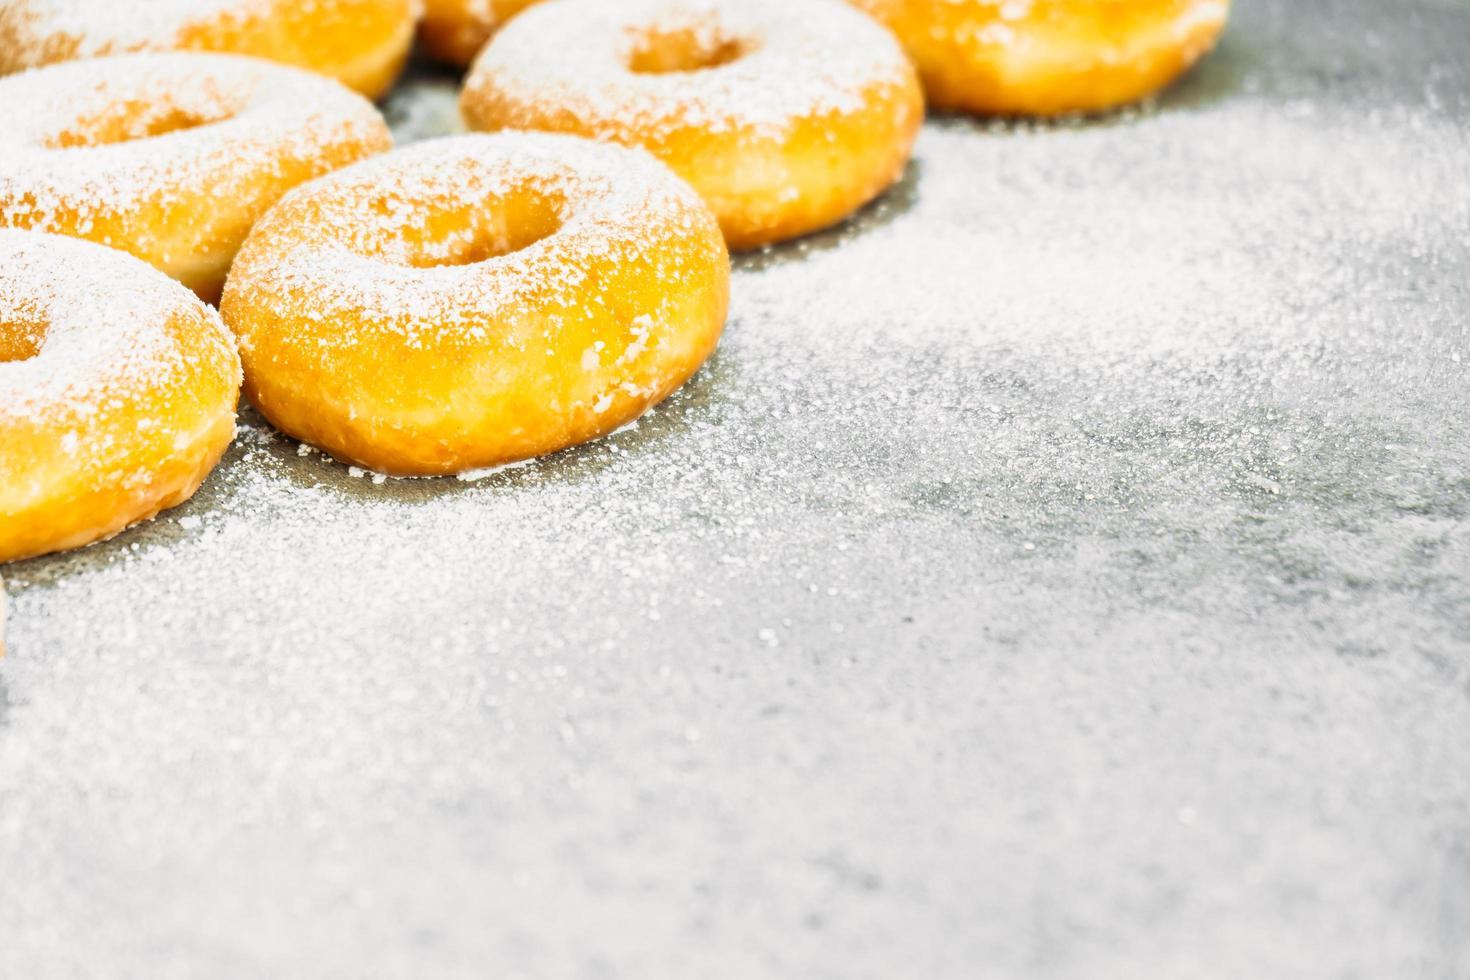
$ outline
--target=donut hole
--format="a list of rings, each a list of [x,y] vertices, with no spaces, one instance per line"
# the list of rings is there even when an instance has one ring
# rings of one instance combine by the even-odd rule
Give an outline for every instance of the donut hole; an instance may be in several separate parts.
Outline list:
[[[666,74],[695,72],[717,68],[735,61],[750,53],[756,45],[746,40],[729,36],[715,29],[687,27],[678,29],[647,30],[634,34],[626,52],[627,67],[636,74]]]
[[[33,316],[17,315],[0,312],[0,363],[25,361],[38,355],[44,343],[48,325],[44,320]]]
[[[465,266],[513,254],[554,235],[562,226],[562,200],[555,196],[527,190],[463,207],[437,207],[402,226],[392,242],[387,242],[378,252],[379,257],[414,268]],[[379,200],[373,208],[385,215],[394,213],[393,204]]]
[[[186,106],[153,104],[140,101],[125,100],[108,107],[107,111],[76,120],[71,126],[53,135],[47,142],[48,147],[55,149],[103,146],[131,142],[194,129],[213,124],[228,118],[230,114],[218,108],[208,112]]]

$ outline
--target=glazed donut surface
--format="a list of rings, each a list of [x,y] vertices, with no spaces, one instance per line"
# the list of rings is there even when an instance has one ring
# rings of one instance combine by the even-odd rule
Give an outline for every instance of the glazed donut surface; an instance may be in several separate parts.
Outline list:
[[[461,135],[421,143],[337,172],[290,193],[253,229],[231,273],[220,310],[240,341],[248,398],[281,430],[347,461],[394,475],[437,475],[487,467],[544,454],[606,434],[633,419],[681,385],[713,351],[728,306],[729,260],[716,221],[695,193],[648,154],[612,145],[548,134]]]
[[[1105,111],[1145,99],[1169,85],[1211,49],[1225,27],[1229,0],[850,0],[893,30],[917,65],[931,106],[981,114],[1042,116]]]
[[[0,562],[76,547],[104,538],[190,497],[232,439],[241,371],[234,345],[217,314],[173,280],[124,253],[80,240],[31,232],[0,230],[0,525]]]
[[[419,37],[426,52],[435,58],[457,66],[468,66],[495,31],[513,16],[538,0],[425,0],[423,14],[419,27]]]
[[[564,132],[647,148],[697,188],[717,215],[731,248],[747,250],[833,225],[881,193],[901,175],[924,112],[915,73],[893,38],[876,23],[837,0],[622,0],[560,0],[527,9],[498,32],[475,62],[462,94],[462,112],[473,129],[522,129]]]
[[[177,53],[127,55],[65,63],[0,79],[0,152],[0,227],[32,229],[86,238],[127,251],[185,283],[207,301],[217,299],[230,262],[252,224],[290,187],[391,146],[386,124],[370,102],[329,79],[256,59],[222,55]]]
[[[325,74],[374,99],[386,91],[399,74],[410,49],[414,28],[413,0],[0,0],[0,74],[62,61],[138,51],[211,51],[255,56]]]

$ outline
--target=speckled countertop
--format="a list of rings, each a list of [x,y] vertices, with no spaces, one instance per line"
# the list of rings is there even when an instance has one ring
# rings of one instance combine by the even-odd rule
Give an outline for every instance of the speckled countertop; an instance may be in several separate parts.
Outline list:
[[[10,566],[11,654],[0,666],[0,977],[609,977],[1466,978],[1470,971],[1470,9],[1464,0],[1242,0],[1222,50],[1151,112],[1045,128],[931,121],[903,186],[843,229],[737,262],[732,316],[720,354],[683,393],[634,427],[598,444],[479,481],[372,481],[277,436],[251,413],[228,459],[191,504],[99,548]],[[419,74],[388,105],[404,139],[453,126],[453,80]]]

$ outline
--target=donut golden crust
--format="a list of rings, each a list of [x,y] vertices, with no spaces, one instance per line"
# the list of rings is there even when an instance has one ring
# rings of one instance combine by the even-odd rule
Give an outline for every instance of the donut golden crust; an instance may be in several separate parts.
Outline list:
[[[329,79],[259,60],[222,55],[176,53],[127,55],[65,63],[0,79],[0,168],[0,227],[31,229],[90,239],[131,253],[185,283],[208,302],[217,299],[231,260],[252,224],[290,187],[392,146],[386,125],[371,103]]]
[[[401,72],[412,42],[414,27],[413,0],[103,0],[0,0],[0,74],[69,60],[138,51],[204,51],[251,55],[327,75],[373,99],[385,92]]]
[[[1146,99],[1174,81],[1212,48],[1226,25],[1229,0],[849,0],[892,29],[917,66],[931,106],[979,114],[1041,116],[1104,111]]]
[[[538,0],[425,0],[419,31],[420,40],[425,51],[434,58],[461,67],[468,65],[496,30],[513,16]]]
[[[837,0],[621,0],[558,0],[524,11],[494,37],[476,61],[462,93],[461,110],[472,129],[528,129],[571,133],[646,148],[694,186],[714,209],[731,249],[749,249],[802,235],[836,223],[884,191],[901,175],[923,116],[922,97],[912,68],[893,38],[877,24]]]
[[[0,562],[78,547],[110,536],[190,497],[232,440],[241,371],[235,348],[217,313],[169,278],[126,254],[83,241],[31,232],[0,231],[0,494]]]
[[[712,214],[691,189],[645,152],[565,136],[522,134],[460,136],[424,142],[340,171],[288,194],[251,232],[229,277],[220,311],[239,339],[249,399],[282,431],[353,463],[395,475],[446,475],[546,454],[606,434],[638,416],[686,381],[714,350],[728,306],[729,258]]]

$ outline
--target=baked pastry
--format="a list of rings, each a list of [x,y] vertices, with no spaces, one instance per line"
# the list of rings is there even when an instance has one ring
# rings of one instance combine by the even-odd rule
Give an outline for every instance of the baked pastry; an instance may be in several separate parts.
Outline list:
[[[711,212],[687,185],[644,152],[560,135],[463,135],[425,142],[347,168],[291,192],[252,230],[229,276],[220,310],[240,342],[247,396],[281,431],[352,463],[395,476],[453,474],[546,454],[606,434],[636,418],[687,380],[713,351],[727,314],[729,258]]]

